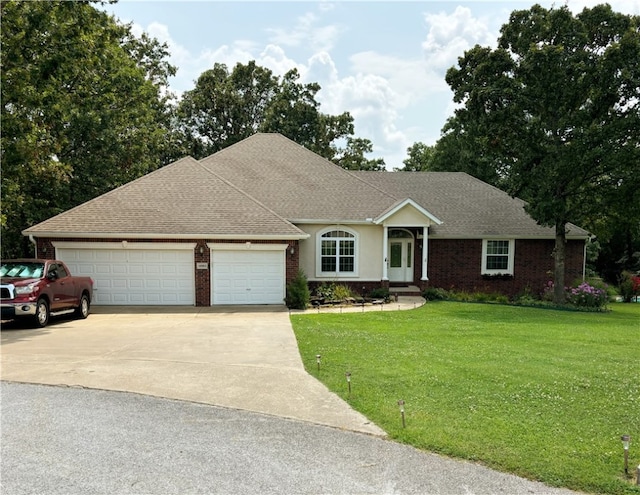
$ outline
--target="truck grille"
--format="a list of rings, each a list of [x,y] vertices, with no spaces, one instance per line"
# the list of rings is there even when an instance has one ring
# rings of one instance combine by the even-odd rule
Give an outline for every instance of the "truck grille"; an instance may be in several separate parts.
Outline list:
[[[14,289],[13,285],[9,285],[7,286],[0,286],[0,299],[13,299],[14,297]]]

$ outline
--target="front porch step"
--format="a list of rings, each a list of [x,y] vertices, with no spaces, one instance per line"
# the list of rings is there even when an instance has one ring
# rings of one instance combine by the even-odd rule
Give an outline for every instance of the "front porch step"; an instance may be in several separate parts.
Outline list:
[[[421,291],[419,287],[414,285],[394,287],[392,284],[389,288],[389,292],[391,295],[396,294],[400,296],[420,296],[422,295]]]

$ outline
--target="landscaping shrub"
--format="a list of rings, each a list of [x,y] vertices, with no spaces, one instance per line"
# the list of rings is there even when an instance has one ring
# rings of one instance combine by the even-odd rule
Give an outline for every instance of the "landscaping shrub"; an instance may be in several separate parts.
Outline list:
[[[602,288],[598,288],[591,285],[586,281],[575,287],[567,289],[566,297],[569,303],[578,307],[585,308],[600,308],[606,306],[608,299],[606,291]]]
[[[624,302],[632,302],[635,298],[637,302],[637,299],[640,295],[640,275],[635,275],[628,271],[626,271],[621,274],[619,286],[619,290]]]
[[[448,294],[446,290],[441,288],[433,287],[429,287],[423,291],[422,296],[425,300],[430,301],[445,300],[448,298]]]
[[[601,282],[592,281],[591,283],[584,281],[573,287],[565,287],[566,302],[573,307],[584,309],[594,309],[599,310],[606,307],[609,300],[609,296],[607,290],[607,286]],[[544,289],[542,297],[544,301],[553,301],[554,284],[553,281],[549,281]]]
[[[353,292],[349,286],[341,284],[337,284],[334,289],[334,295],[333,299],[340,301],[344,301],[350,298],[353,298],[354,296]]]
[[[305,309],[308,307],[310,300],[310,293],[307,282],[307,278],[302,270],[299,270],[296,276],[291,283],[286,286],[286,299],[285,301],[288,308],[295,309]]]
[[[368,296],[372,299],[385,299],[383,300],[388,301],[390,300],[390,296],[389,289],[385,288],[376,288],[372,290],[371,290]]]

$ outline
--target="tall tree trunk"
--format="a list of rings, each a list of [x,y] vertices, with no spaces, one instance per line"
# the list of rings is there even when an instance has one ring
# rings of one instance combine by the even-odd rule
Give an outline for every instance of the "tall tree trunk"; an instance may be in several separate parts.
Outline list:
[[[558,222],[556,225],[555,246],[553,251],[554,257],[554,293],[553,295],[554,303],[559,304],[563,304],[565,301],[565,270],[566,224],[565,222]]]

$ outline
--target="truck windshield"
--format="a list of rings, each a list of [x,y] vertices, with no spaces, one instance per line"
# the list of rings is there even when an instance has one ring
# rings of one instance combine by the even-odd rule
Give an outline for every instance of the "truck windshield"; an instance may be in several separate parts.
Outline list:
[[[2,262],[0,269],[0,277],[27,278],[38,278],[42,277],[44,269],[44,263],[20,262]]]

